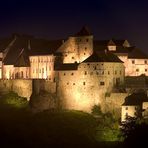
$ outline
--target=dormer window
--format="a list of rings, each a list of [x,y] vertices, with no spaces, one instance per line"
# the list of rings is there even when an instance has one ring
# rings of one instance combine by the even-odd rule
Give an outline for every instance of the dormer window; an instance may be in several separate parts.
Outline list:
[[[116,51],[116,46],[110,45],[108,47],[109,52],[110,51]]]

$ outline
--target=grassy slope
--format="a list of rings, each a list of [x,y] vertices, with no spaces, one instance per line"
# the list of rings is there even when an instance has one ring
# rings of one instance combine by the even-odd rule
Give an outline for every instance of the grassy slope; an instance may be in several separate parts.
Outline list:
[[[42,148],[51,146],[54,147],[58,146],[60,147],[64,146],[71,147],[85,146],[86,147],[99,147],[95,139],[96,137],[96,130],[98,126],[95,118],[91,115],[83,112],[73,111],[51,112],[47,111],[35,114],[32,114],[28,107],[28,103],[24,99],[19,97],[12,92],[0,98],[0,145],[4,145],[3,147],[11,147],[15,146],[16,147],[33,147],[37,148],[40,147]],[[111,147],[111,145],[106,144],[102,143],[101,147]]]

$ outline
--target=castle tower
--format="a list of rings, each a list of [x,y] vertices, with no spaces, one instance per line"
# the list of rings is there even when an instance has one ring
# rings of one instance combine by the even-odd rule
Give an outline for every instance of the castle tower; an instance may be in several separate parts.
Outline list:
[[[72,36],[68,38],[68,40],[64,42],[62,46],[59,48],[58,52],[62,52],[63,56],[63,63],[75,63],[75,62],[79,63],[83,61],[91,55],[93,51],[93,36],[90,32],[88,28],[85,25],[79,32]]]

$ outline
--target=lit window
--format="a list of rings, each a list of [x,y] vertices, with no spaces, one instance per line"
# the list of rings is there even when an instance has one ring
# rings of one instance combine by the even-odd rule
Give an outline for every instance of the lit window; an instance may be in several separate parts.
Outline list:
[[[135,60],[132,60],[132,64],[135,64]]]
[[[106,84],[102,81],[101,83],[100,81],[100,85],[104,85]]]

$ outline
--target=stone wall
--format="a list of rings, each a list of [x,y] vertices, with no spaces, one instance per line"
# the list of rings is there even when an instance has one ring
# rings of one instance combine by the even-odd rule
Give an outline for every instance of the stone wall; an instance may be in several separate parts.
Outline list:
[[[17,93],[19,96],[27,98],[27,100],[29,100],[32,93],[32,80],[22,80],[16,79],[14,80],[0,80],[0,91],[1,93],[5,93],[9,91],[13,91]]]
[[[42,80],[38,79],[34,79],[33,82],[33,93],[38,94],[43,91],[46,91],[48,93],[55,94],[56,92],[56,82],[53,82],[49,80],[43,80],[45,79]]]
[[[109,94],[109,96],[106,96],[105,99],[103,106],[103,110],[106,112],[108,112],[108,111],[113,113],[114,114],[119,118],[121,117],[121,111],[122,107],[121,109],[123,103],[124,103],[125,98],[128,96],[128,93],[113,93]]]

